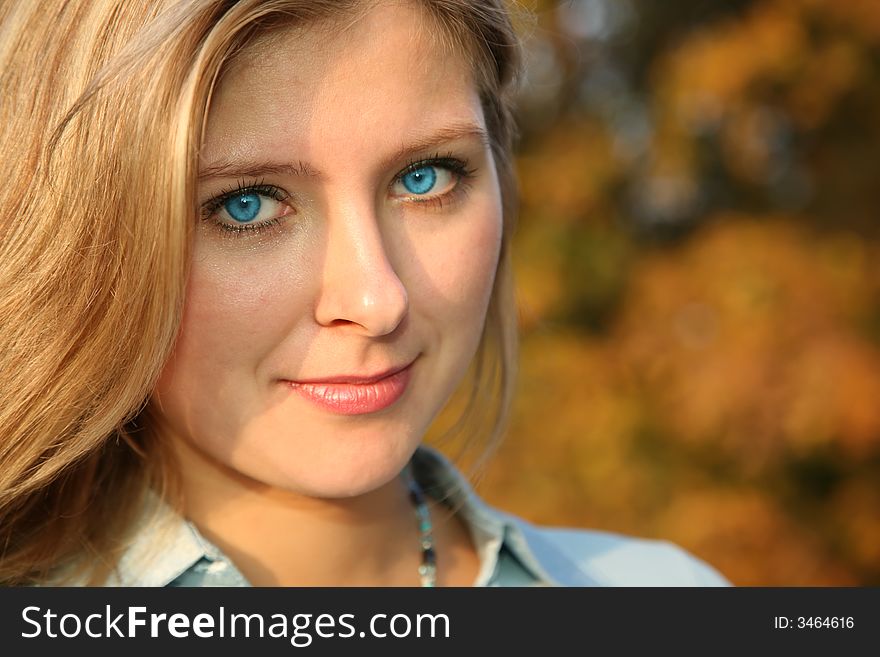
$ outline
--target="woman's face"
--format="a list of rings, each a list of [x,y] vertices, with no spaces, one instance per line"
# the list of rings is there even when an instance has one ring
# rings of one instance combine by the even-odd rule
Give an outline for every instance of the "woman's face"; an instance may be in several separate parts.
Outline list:
[[[245,52],[224,75],[213,99],[200,164],[199,199],[202,206],[181,332],[153,399],[176,440],[254,480],[313,496],[334,497],[365,493],[391,480],[406,463],[434,417],[463,376],[479,342],[499,256],[502,226],[499,186],[478,96],[467,61],[434,42],[431,22],[408,4],[380,5],[344,32],[315,26],[272,35]]]

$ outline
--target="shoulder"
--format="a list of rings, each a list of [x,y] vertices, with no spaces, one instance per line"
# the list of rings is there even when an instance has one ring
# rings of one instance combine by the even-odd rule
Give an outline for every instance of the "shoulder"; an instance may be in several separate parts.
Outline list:
[[[482,537],[483,548],[504,549],[540,583],[565,586],[727,586],[727,580],[711,567],[673,544],[665,541],[639,539],[602,531],[540,527],[490,506],[475,493],[461,473],[440,453],[428,448],[419,448],[413,459],[414,473],[422,488],[438,499],[442,499],[460,515],[474,537]]]
[[[713,568],[672,543],[665,541],[640,539],[603,531],[536,526],[516,516],[493,508],[480,498],[461,474],[440,452],[422,446],[414,456],[413,465],[416,476],[423,488],[456,509],[475,537],[482,537],[484,546],[502,546],[540,583],[565,586],[728,586],[729,582]]]
[[[639,539],[604,531],[543,527],[539,527],[513,516],[503,514],[528,546],[528,550],[542,568],[552,573],[560,585],[586,583],[572,578],[573,574],[581,575],[594,585],[607,586],[730,586],[729,582],[712,567],[669,541]]]

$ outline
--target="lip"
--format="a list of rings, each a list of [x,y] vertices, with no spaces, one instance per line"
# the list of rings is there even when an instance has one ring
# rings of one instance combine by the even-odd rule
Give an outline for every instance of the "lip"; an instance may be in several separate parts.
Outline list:
[[[357,415],[377,412],[394,404],[405,393],[411,378],[413,361],[404,366],[392,368],[380,373],[371,375],[337,375],[317,379],[283,380],[282,382],[303,398],[320,408],[341,415]]]

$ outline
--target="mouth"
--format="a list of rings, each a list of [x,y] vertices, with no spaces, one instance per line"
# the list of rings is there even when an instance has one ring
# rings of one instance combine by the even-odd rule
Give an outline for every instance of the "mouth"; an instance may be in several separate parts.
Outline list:
[[[406,365],[392,368],[378,373],[366,375],[336,375],[318,379],[282,380],[292,391],[319,408],[340,415],[357,415],[373,413],[390,407],[401,398],[409,385],[414,360]]]

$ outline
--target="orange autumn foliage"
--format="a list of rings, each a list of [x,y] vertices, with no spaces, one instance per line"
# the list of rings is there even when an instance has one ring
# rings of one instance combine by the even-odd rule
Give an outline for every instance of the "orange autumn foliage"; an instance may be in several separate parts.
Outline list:
[[[871,0],[767,0],[717,7],[695,19],[696,1],[597,0],[584,6],[627,6],[635,17],[616,38],[568,33],[556,3],[542,2],[533,38],[557,52],[556,63],[566,77],[555,99],[540,98],[554,119],[525,116],[520,172],[524,205],[514,248],[523,333],[521,378],[511,429],[479,485],[489,500],[540,522],[606,529],[673,540],[720,568],[734,583],[766,585],[880,584],[880,224],[876,223],[880,166],[880,4]],[[621,148],[621,128],[645,122],[645,146]],[[593,73],[600,67],[617,66],[613,75]],[[663,30],[664,38],[650,39],[653,30]],[[605,95],[594,89],[609,80]]]

